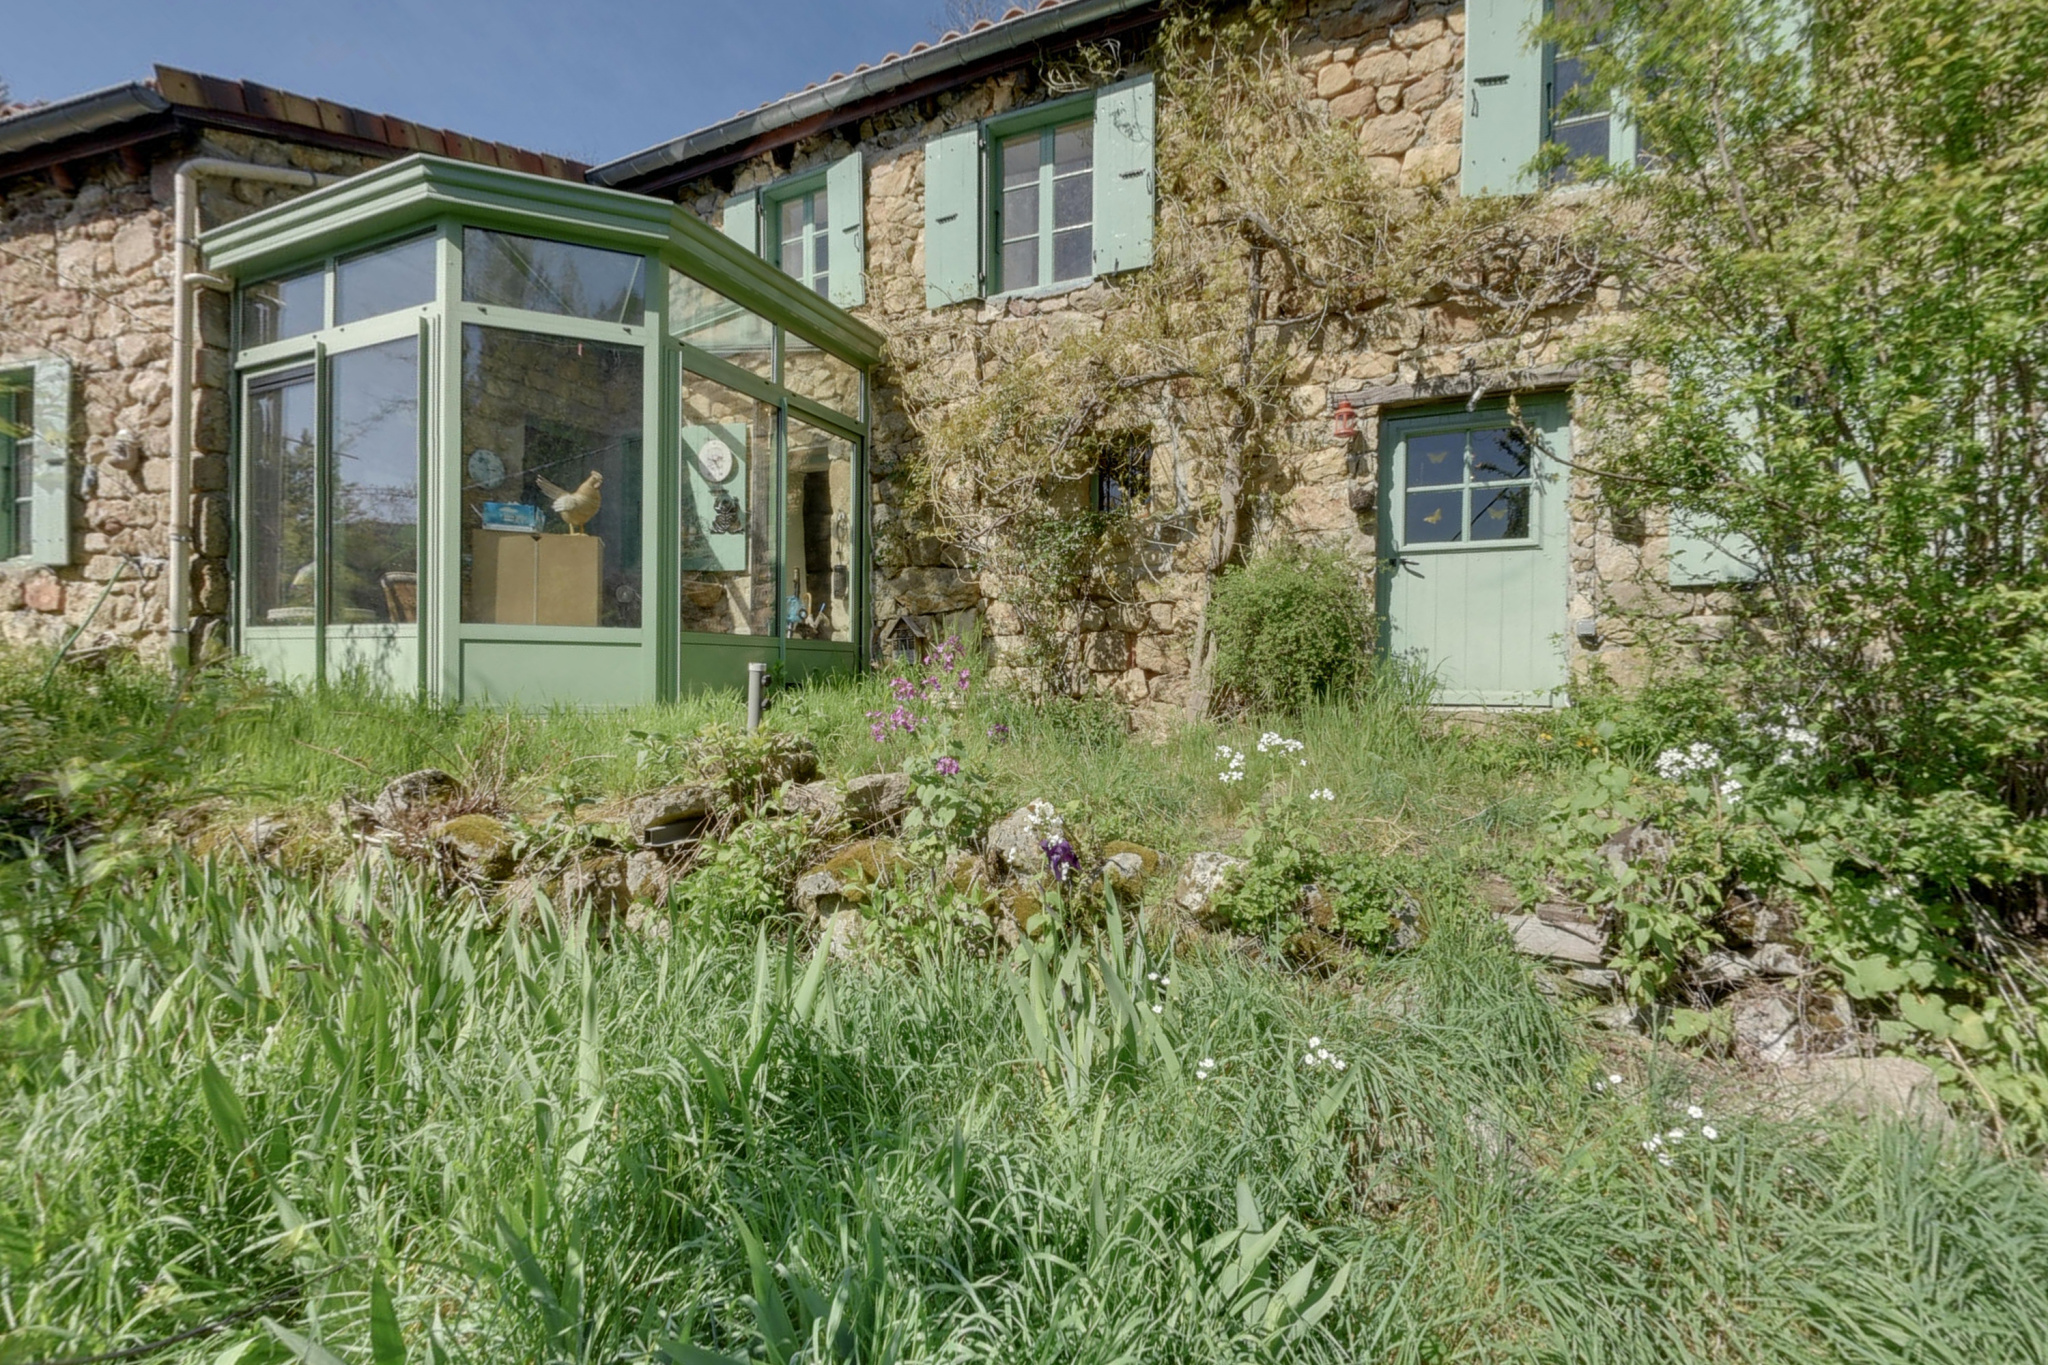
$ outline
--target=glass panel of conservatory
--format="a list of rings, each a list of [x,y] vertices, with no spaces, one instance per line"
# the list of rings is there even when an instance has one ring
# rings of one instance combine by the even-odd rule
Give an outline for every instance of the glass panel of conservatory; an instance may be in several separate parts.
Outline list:
[[[677,339],[708,352],[767,380],[773,377],[773,327],[765,319],[680,271],[669,271],[670,330]]]
[[[432,302],[436,291],[436,238],[428,235],[340,261],[336,271],[336,322],[340,325]]]
[[[468,325],[463,328],[461,487],[464,563],[461,618],[466,623],[639,627],[643,592],[642,485],[643,348]]]
[[[247,408],[247,464],[248,504],[243,513],[250,561],[246,592],[251,626],[312,625],[315,620],[316,568],[315,564],[316,410],[314,382],[310,370],[251,386]]]
[[[680,514],[682,631],[742,635],[773,635],[775,628],[774,532],[775,440],[778,407],[686,370],[682,376],[681,411],[682,496]]]
[[[241,346],[252,347],[309,334],[321,328],[325,321],[325,268],[317,268],[306,272],[249,286],[241,294]]]
[[[331,397],[330,587],[327,596],[330,623],[411,622],[418,620],[418,340],[409,337],[333,356],[329,366]]]
[[[852,587],[854,554],[853,442],[791,417],[788,426],[787,505],[785,528],[786,576],[784,606],[785,629],[791,638],[846,642],[853,639]]]
[[[859,369],[784,329],[783,385],[792,392],[822,404],[858,422],[861,414],[862,375]]]
[[[466,227],[463,237],[463,299],[473,303],[502,306],[636,326],[644,321],[646,259],[638,255]]]

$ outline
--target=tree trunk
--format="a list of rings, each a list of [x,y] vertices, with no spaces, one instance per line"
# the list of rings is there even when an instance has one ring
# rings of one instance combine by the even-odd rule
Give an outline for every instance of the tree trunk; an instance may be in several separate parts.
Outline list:
[[[1199,612],[1190,654],[1191,672],[1186,710],[1191,719],[1202,719],[1211,708],[1216,647],[1209,621],[1216,583],[1237,556],[1242,538],[1242,506],[1247,466],[1247,444],[1257,429],[1255,371],[1257,335],[1265,304],[1263,273],[1264,246],[1255,238],[1248,243],[1247,309],[1240,354],[1236,409],[1223,455],[1219,485],[1219,516],[1212,533]]]

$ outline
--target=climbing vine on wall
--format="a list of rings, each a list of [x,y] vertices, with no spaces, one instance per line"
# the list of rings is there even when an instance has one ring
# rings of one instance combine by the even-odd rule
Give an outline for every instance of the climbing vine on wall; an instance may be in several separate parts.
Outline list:
[[[1366,162],[1353,127],[1329,117],[1294,64],[1283,7],[1261,1],[1226,16],[1192,4],[1170,10],[1148,55],[1159,88],[1157,225],[1153,266],[1113,280],[1105,309],[1035,331],[997,329],[962,308],[898,348],[905,408],[920,439],[908,466],[909,513],[982,569],[985,592],[1016,610],[1026,643],[1020,663],[1047,690],[1085,687],[1079,640],[1092,600],[1120,601],[1146,574],[1197,573],[1201,587],[1189,639],[1191,713],[1208,710],[1214,651],[1207,611],[1215,580],[1249,548],[1249,507],[1261,476],[1288,453],[1327,443],[1327,427],[1307,382],[1319,355],[1393,351],[1418,368],[1454,344],[1462,362],[1497,368],[1526,363],[1609,273],[1601,229],[1544,198],[1464,200],[1450,184],[1397,186]],[[1147,504],[1117,519],[1074,522],[1105,435],[1148,429],[1171,473]],[[1044,75],[1113,74],[1123,54],[1096,48]]]

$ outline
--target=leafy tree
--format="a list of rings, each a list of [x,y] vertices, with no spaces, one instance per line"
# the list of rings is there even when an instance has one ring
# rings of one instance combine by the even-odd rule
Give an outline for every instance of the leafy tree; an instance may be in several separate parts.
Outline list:
[[[1930,0],[1820,0],[1809,13],[1782,0],[1616,0],[1606,14],[1550,24],[1547,36],[1589,55],[1589,99],[1611,98],[1640,126],[1646,165],[1610,169],[1609,221],[1630,261],[1631,310],[1594,348],[1613,363],[1583,392],[1597,439],[1586,459],[1611,502],[1631,513],[1669,507],[1701,524],[1719,524],[1759,577],[1738,608],[1751,622],[1722,652],[1745,701],[1761,710],[1796,712],[1825,738],[1834,782],[1876,797],[1866,857],[2001,910],[2008,928],[2048,925],[2048,397],[2048,5],[2012,0],[1961,6]]]

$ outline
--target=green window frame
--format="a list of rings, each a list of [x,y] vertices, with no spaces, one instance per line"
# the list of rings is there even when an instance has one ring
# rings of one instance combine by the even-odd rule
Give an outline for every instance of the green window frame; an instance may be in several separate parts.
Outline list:
[[[1156,108],[1153,76],[1140,74],[1106,87],[945,131],[924,143],[926,306],[934,310],[964,301],[1065,291],[1090,280],[1144,267],[1152,262],[1156,211]],[[1029,166],[1012,166],[1011,155],[1031,157]]]
[[[1591,156],[1617,165],[1638,161],[1636,128],[1621,112],[1608,107],[1581,107],[1571,99],[1583,65],[1579,54],[1560,53],[1555,43],[1534,41],[1534,30],[1555,11],[1555,0],[1468,0],[1464,117],[1461,147],[1461,191],[1466,197],[1530,193],[1538,187],[1529,165],[1550,145],[1563,146],[1575,161]],[[1551,176],[1552,181],[1571,180],[1570,166],[1560,166]]]
[[[991,137],[991,257],[994,293],[1013,293],[1080,283],[1094,277],[1093,245],[1094,209],[1093,102],[1086,113]]]
[[[764,224],[769,230],[769,243],[773,249],[770,259],[782,270],[823,297],[831,297],[831,226],[829,196],[822,176],[816,176],[791,189],[764,196]]]
[[[0,372],[0,560],[16,557],[19,546],[27,544],[31,535],[32,491],[24,486],[23,474],[32,467],[29,455],[32,395],[27,376],[20,372]]]

